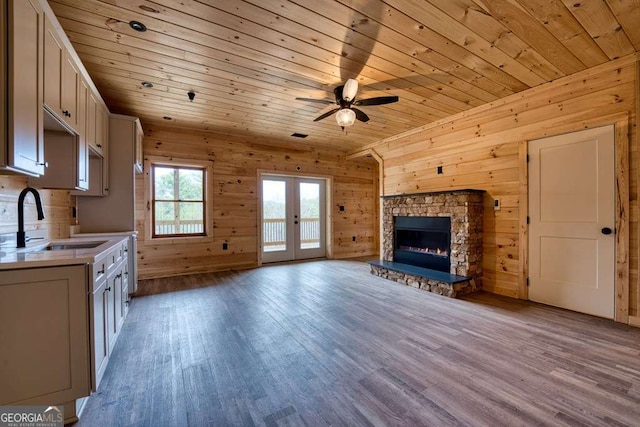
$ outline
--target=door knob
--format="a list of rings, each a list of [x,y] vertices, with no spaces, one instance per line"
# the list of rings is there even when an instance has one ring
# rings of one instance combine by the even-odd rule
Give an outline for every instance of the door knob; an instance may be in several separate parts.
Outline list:
[[[605,227],[601,229],[602,234],[607,235],[611,234],[612,233],[612,229],[608,227]]]

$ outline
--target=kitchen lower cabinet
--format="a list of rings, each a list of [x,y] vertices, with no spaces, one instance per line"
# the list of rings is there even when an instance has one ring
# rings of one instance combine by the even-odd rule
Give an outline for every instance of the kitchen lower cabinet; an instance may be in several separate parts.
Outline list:
[[[61,405],[90,394],[89,331],[87,320],[89,314],[86,264],[73,266],[20,269],[0,271],[0,376],[0,405]]]
[[[92,358],[91,362],[92,380],[92,391],[97,390],[105,371],[123,325],[127,311],[123,311],[123,305],[128,299],[128,292],[125,272],[128,268],[128,259],[126,255],[128,239],[124,239],[106,254],[95,261],[91,266],[93,281],[93,288],[91,296],[90,319],[92,334]]]

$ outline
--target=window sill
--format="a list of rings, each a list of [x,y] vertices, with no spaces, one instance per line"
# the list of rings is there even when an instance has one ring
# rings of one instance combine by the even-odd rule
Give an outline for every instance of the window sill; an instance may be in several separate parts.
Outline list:
[[[213,242],[214,238],[211,236],[181,236],[179,237],[154,237],[147,239],[146,243],[152,245],[161,245],[180,244],[203,243]]]

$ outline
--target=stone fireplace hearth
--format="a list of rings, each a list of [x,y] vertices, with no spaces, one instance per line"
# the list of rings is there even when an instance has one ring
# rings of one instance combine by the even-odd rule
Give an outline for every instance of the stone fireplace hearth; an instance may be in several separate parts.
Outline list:
[[[383,196],[383,228],[382,263],[372,263],[372,274],[374,274],[428,291],[454,297],[482,289],[481,277],[482,272],[483,192],[479,190],[460,190],[453,191],[394,196]],[[397,245],[394,225],[398,219],[403,217],[449,217],[451,222],[450,239],[449,267],[445,274],[436,271],[432,275],[428,269],[421,269],[419,264],[397,257],[395,253]],[[401,268],[408,262],[407,269]],[[439,270],[447,270],[446,266]]]

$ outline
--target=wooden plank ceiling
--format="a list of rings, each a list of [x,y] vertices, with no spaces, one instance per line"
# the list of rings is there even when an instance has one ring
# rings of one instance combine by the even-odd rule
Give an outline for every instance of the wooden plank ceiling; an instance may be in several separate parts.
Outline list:
[[[139,116],[145,123],[164,122],[167,115],[175,126],[252,136],[259,139],[350,150],[393,135],[640,50],[640,0],[201,0],[48,0],[112,112]],[[295,97],[333,98],[333,88],[349,78],[357,78],[360,84],[359,98],[397,94],[401,100],[393,105],[361,107],[372,119],[367,123],[358,122],[343,133],[333,116],[316,123],[312,119],[334,107],[299,101]],[[147,32],[134,32],[128,24],[134,19],[147,25]],[[305,140],[290,137],[293,132],[310,135]],[[190,103],[186,92],[195,91],[195,100]],[[153,88],[142,87],[141,81],[152,82]]]

